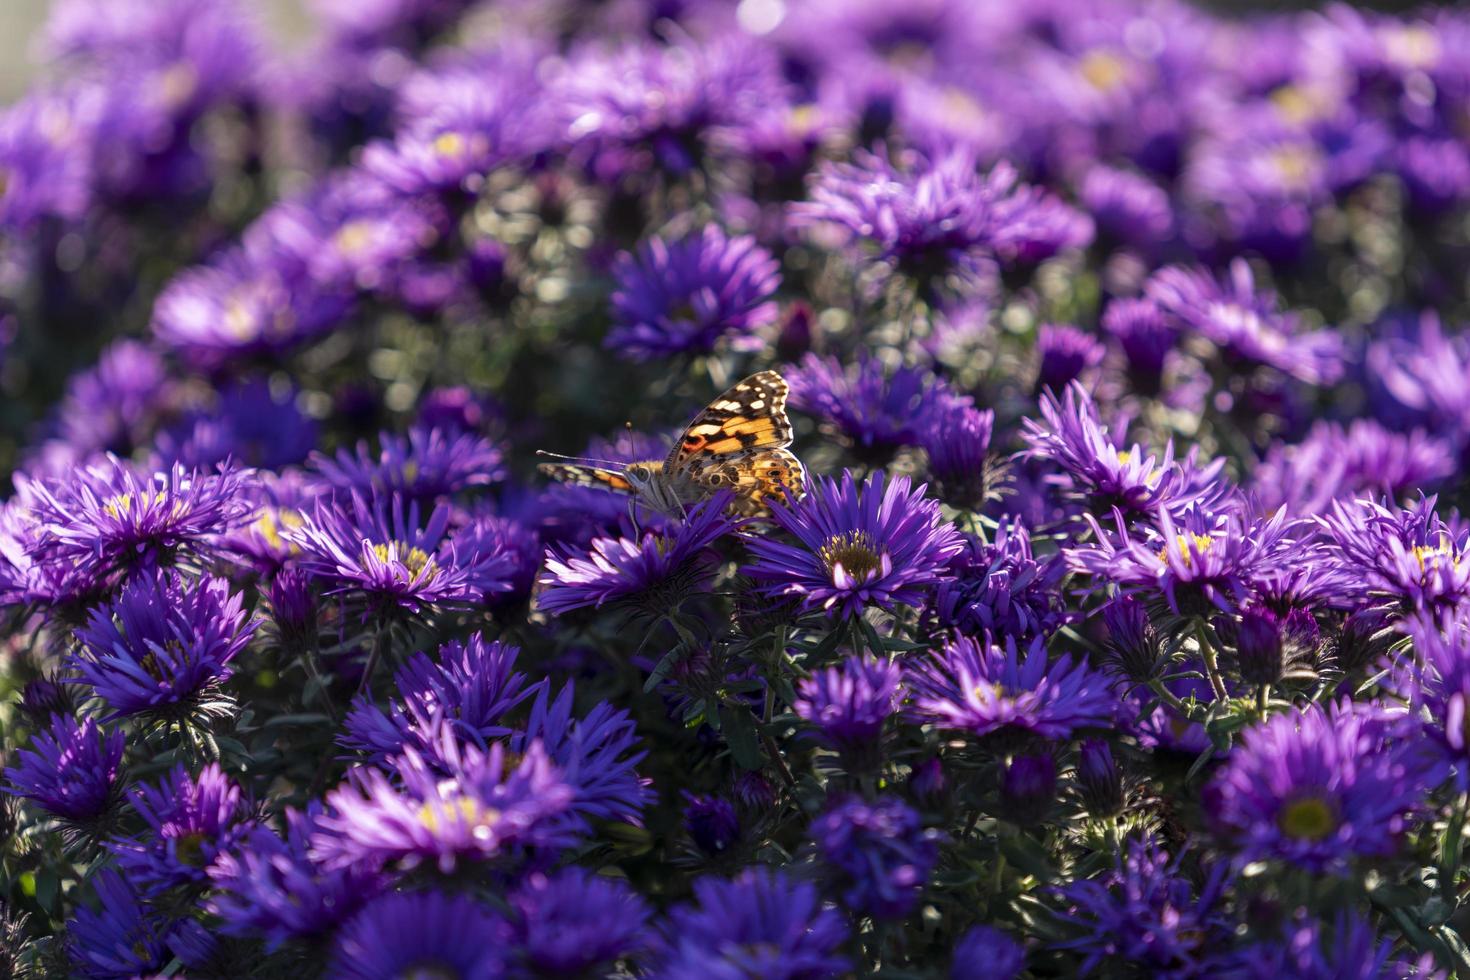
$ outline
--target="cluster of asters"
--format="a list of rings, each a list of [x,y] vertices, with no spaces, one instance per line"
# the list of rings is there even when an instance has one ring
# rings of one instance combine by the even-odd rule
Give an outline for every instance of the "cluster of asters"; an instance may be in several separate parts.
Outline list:
[[[0,116],[0,663],[0,977],[709,978],[1165,976],[1392,978],[1469,975],[1470,523],[1460,517],[1470,445],[1470,316],[1470,16],[1448,11],[1391,17],[1347,9],[1229,21],[1174,0],[535,0],[313,0],[311,38],[289,44],[248,0],[58,0],[33,49],[44,62],[33,89]],[[546,484],[535,451],[577,452],[606,472],[664,457],[692,412],[755,370],[784,377],[789,415],[805,483],[764,503],[686,492],[672,514],[593,486]]]

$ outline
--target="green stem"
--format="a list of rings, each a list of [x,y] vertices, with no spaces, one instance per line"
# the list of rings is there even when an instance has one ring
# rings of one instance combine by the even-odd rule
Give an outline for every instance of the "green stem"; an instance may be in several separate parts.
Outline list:
[[[1208,638],[1205,621],[1201,618],[1196,621],[1196,637],[1213,692],[1218,700],[1227,700],[1229,696],[1219,669],[1218,660],[1218,652]]]
[[[1270,684],[1263,684],[1258,687],[1257,693],[1256,704],[1258,714],[1265,719],[1270,693]]]
[[[1180,699],[1165,687],[1162,680],[1156,678],[1149,682],[1149,687],[1158,698],[1171,708],[1188,718],[1190,714],[1189,707]]]

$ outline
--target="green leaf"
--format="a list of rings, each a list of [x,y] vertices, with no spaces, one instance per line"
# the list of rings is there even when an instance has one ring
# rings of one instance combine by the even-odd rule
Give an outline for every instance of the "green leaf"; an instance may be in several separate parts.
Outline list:
[[[763,764],[763,758],[760,750],[754,717],[749,710],[742,706],[721,705],[719,712],[722,724],[722,729],[734,761],[743,768],[751,771],[760,769]]]

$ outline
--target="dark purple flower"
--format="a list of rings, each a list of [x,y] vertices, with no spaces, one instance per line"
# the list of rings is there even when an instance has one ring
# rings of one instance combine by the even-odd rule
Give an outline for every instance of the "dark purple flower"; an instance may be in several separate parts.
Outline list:
[[[38,565],[58,565],[102,577],[121,569],[150,568],[211,551],[211,539],[242,524],[252,510],[241,492],[248,482],[243,472],[227,470],[213,475],[176,466],[163,473],[149,475],[118,458],[110,455],[62,479],[24,482],[34,538],[30,549]]]
[[[354,701],[344,722],[342,745],[369,753],[372,762],[381,764],[410,746],[429,758],[434,750],[433,738],[445,725],[454,730],[458,739],[485,747],[490,740],[511,734],[505,716],[543,685],[527,685],[527,676],[514,669],[519,648],[475,634],[465,644],[453,639],[439,648],[437,663],[424,653],[416,653],[394,675],[399,698],[390,702],[386,711],[365,697]]]
[[[1396,740],[1384,713],[1372,706],[1345,703],[1326,710],[1316,706],[1276,717],[1248,729],[1209,789],[1209,808],[1222,835],[1232,844],[1241,863],[1275,858],[1312,871],[1343,869],[1356,857],[1380,858],[1395,853],[1412,817],[1422,808],[1426,794],[1448,775],[1444,763],[1415,743]]]
[[[1155,395],[1161,392],[1168,357],[1175,349],[1179,332],[1167,315],[1150,299],[1114,299],[1106,306],[1101,322],[1102,331],[1118,343],[1127,362],[1129,382],[1140,394]]]
[[[461,859],[480,860],[506,859],[524,848],[563,848],[575,841],[582,823],[569,812],[575,793],[561,778],[538,742],[517,757],[497,741],[486,752],[456,742],[451,729],[443,729],[434,766],[409,747],[395,767],[396,779],[373,767],[353,770],[347,783],[328,794],[329,811],[320,818],[310,853],[330,871],[358,864],[374,867],[396,862],[406,869],[431,861],[447,874]]]
[[[1029,533],[1021,523],[1008,520],[1002,522],[990,543],[971,535],[964,536],[965,548],[950,562],[950,577],[939,584],[932,609],[939,624],[971,636],[987,632],[1024,639],[1049,635],[1071,618],[1062,601],[1061,582],[1067,569],[1059,554],[1037,559],[1034,554]]]
[[[1122,809],[1124,802],[1122,777],[1119,768],[1108,743],[1100,739],[1090,739],[1083,742],[1080,749],[1076,775],[1078,794],[1089,814],[1094,817],[1103,818],[1115,815]]]
[[[1426,729],[1459,764],[1455,775],[1462,786],[1470,780],[1464,760],[1470,757],[1470,672],[1470,618],[1462,612],[1437,620],[1424,616],[1412,617],[1405,627],[1412,639],[1415,656],[1411,662],[1399,664],[1390,676],[1389,687],[1407,702],[1428,712]]]
[[[126,878],[114,869],[104,868],[93,878],[93,887],[99,900],[96,911],[83,905],[74,909],[69,923],[67,949],[74,966],[82,976],[99,980],[151,975],[163,969],[172,958],[161,925]]]
[[[1107,657],[1107,665],[1129,681],[1144,684],[1158,677],[1164,664],[1162,639],[1152,623],[1146,604],[1132,596],[1124,594],[1112,599],[1102,610],[1106,631],[1103,649]]]
[[[759,977],[769,980],[810,980],[844,974],[852,965],[840,950],[849,935],[843,916],[834,909],[825,908],[814,885],[795,882],[780,873],[757,866],[728,881],[706,875],[694,883],[695,903],[677,906],[667,915],[663,942],[649,974],[658,980],[696,980],[700,977],[729,975]]]
[[[1065,654],[1052,663],[1041,640],[1034,641],[1023,657],[1014,638],[1008,638],[1004,650],[993,643],[963,637],[912,667],[908,676],[914,719],[978,737],[1005,730],[1029,733],[1048,739],[1064,739],[1080,728],[1108,726],[1116,698],[1108,679]]]
[[[137,837],[116,840],[108,845],[129,880],[153,894],[178,886],[198,886],[208,881],[212,865],[220,856],[232,850],[238,838],[249,829],[247,806],[239,788],[222,772],[217,763],[207,764],[196,779],[180,764],[157,785],[142,785],[133,790],[131,803],[149,829]]]
[[[1044,324],[1039,328],[1036,340],[1038,363],[1037,390],[1060,391],[1098,366],[1103,360],[1105,349],[1096,337],[1073,326]]]
[[[939,832],[924,829],[919,814],[898,798],[886,797],[873,804],[856,797],[838,803],[813,821],[810,831],[823,860],[838,875],[843,903],[849,908],[882,920],[904,919],[916,905],[938,857]]]
[[[1366,376],[1381,388],[1389,407],[1399,415],[1407,415],[1409,421],[1449,440],[1462,450],[1470,439],[1470,391],[1462,382],[1470,368],[1470,343],[1464,335],[1446,334],[1434,312],[1425,312],[1419,319],[1416,330],[1408,337],[1390,335],[1369,345],[1366,354]]]
[[[284,839],[268,828],[254,825],[233,848],[219,853],[207,871],[215,891],[208,908],[222,920],[221,930],[233,936],[261,936],[273,948],[293,938],[319,936],[338,926],[384,886],[375,866],[355,864],[329,871],[310,856],[309,847],[322,812],[320,803],[313,802],[306,811],[286,810],[287,833]]]
[[[234,674],[229,662],[248,644],[257,623],[243,611],[241,594],[232,594],[226,581],[209,576],[193,581],[175,572],[137,578],[124,588],[117,600],[92,612],[85,626],[76,632],[80,647],[69,663],[81,683],[88,684],[111,709],[114,717],[145,713],[162,716],[204,705],[218,688]]]
[[[1144,175],[1099,164],[1088,170],[1082,181],[1079,193],[1081,204],[1091,215],[1099,231],[1116,242],[1141,246],[1155,245],[1166,239],[1172,231],[1174,216],[1167,191]]]
[[[723,494],[690,508],[683,522],[672,524],[666,532],[644,531],[638,539],[596,537],[589,551],[570,546],[548,548],[538,606],[547,613],[557,615],[577,609],[613,603],[632,603],[659,616],[678,606],[684,599],[705,589],[716,570],[708,546],[735,527],[724,511],[729,497]]]
[[[1394,958],[1394,938],[1380,936],[1369,920],[1354,912],[1338,911],[1329,930],[1321,921],[1308,918],[1303,909],[1298,914],[1286,924],[1281,939],[1254,942],[1239,951],[1221,976],[1236,980],[1275,976],[1320,979],[1353,977],[1368,980],[1404,980],[1444,976],[1435,969],[1432,954],[1425,953],[1417,963]]]
[[[715,225],[709,225],[700,233],[669,243],[655,236],[644,243],[635,255],[622,252],[613,268],[617,288],[611,297],[615,324],[604,345],[634,360],[649,360],[687,352],[708,353],[724,343],[734,351],[760,350],[764,342],[754,331],[775,321],[778,310],[773,298],[781,282],[778,262],[750,236],[729,237]]]
[[[78,219],[87,211],[94,193],[93,147],[96,136],[96,117],[101,109],[99,92],[84,85],[74,88],[54,90],[42,89],[7,107],[0,117],[0,226],[12,233],[26,233],[44,218]]]
[[[34,735],[30,748],[15,752],[15,765],[5,770],[5,792],[30,799],[51,815],[75,824],[85,824],[103,815],[118,802],[120,791],[118,780],[124,749],[125,736],[121,730],[106,731],[92,717],[79,721],[71,716],[57,715],[51,719],[49,730]]]
[[[1035,826],[1044,822],[1057,801],[1057,770],[1055,758],[1047,751],[1017,755],[1006,764],[1001,775],[998,813],[1011,822],[1021,826]]]
[[[1014,980],[1025,967],[1026,953],[1020,942],[1006,933],[986,925],[977,925],[966,931],[955,945],[950,972],[951,980],[969,980],[974,977],[984,976],[990,980]]]
[[[874,747],[880,739],[886,722],[897,710],[903,671],[898,662],[862,655],[848,657],[840,665],[815,672],[799,684],[799,699],[793,705],[796,714],[814,726],[826,744],[850,752]]]
[[[531,596],[537,575],[541,568],[546,546],[536,529],[516,518],[482,511],[474,514],[454,533],[455,546],[467,552],[498,554],[507,564],[502,576],[509,588],[505,591],[486,595],[486,601],[494,608],[513,606],[526,600]]]
[[[685,803],[683,818],[684,829],[699,850],[709,857],[718,857],[739,841],[741,830],[739,818],[733,805],[727,800],[718,796],[699,795],[683,792]]]
[[[328,586],[327,594],[360,594],[378,610],[400,609],[416,614],[430,606],[482,602],[486,596],[510,588],[504,577],[511,563],[503,556],[470,548],[460,549],[453,537],[446,537],[450,510],[441,502],[423,524],[420,520],[420,505],[415,500],[406,504],[400,496],[352,494],[350,511],[333,500],[320,500],[301,526],[281,529],[283,539],[301,549],[300,566]]]
[[[1436,613],[1461,607],[1470,596],[1470,561],[1465,560],[1470,544],[1470,527],[1455,514],[1447,521],[1435,511],[1436,497],[1427,497],[1406,508],[1364,499],[1347,502],[1335,501],[1327,514],[1317,518],[1332,546],[1331,557],[1345,574],[1344,590],[1371,599],[1395,601],[1403,610]]]
[[[973,510],[980,509],[993,489],[997,478],[997,466],[990,461],[989,451],[994,422],[994,411],[981,411],[958,399],[938,403],[924,415],[922,427],[916,432],[917,442],[926,451],[930,475],[945,501],[955,506]]]
[[[176,428],[159,434],[154,447],[159,457],[168,467],[176,464],[195,469],[231,462],[270,468],[278,468],[301,462],[316,447],[318,436],[317,425],[298,408],[294,389],[274,391],[267,382],[258,381],[233,386],[222,392],[218,406],[210,411],[194,413]]]
[[[313,458],[313,464],[325,482],[337,490],[382,498],[393,494],[426,505],[470,487],[487,486],[505,477],[501,452],[486,438],[470,433],[447,433],[439,430],[414,427],[404,437],[385,432],[379,436],[379,452],[374,456],[365,442],[359,442],[354,454],[343,448],[334,458],[318,453]]]
[[[1081,972],[1090,973],[1103,963],[1114,964],[1120,969],[1143,969],[1155,977],[1205,977],[1218,964],[1218,952],[1229,934],[1229,924],[1218,904],[1227,878],[1225,865],[1215,865],[1198,891],[1154,838],[1130,837],[1115,859],[1114,869],[1097,878],[1075,881],[1057,890],[1065,904],[1064,919],[1081,934],[1054,945],[1085,954]]]
[[[575,688],[570,681],[553,697],[549,685],[539,687],[523,728],[510,737],[510,749],[523,753],[539,743],[551,760],[561,781],[572,789],[571,810],[591,819],[620,821],[636,825],[642,824],[642,809],[652,800],[647,781],[638,777],[635,767],[647,753],[635,750],[641,740],[630,713],[603,700],[581,715],[574,714]]]
[[[796,546],[771,538],[753,538],[747,543],[753,562],[742,570],[770,596],[800,596],[804,608],[825,610],[831,618],[850,618],[871,604],[889,610],[898,605],[922,606],[931,588],[944,578],[946,564],[963,546],[958,531],[942,518],[938,502],[923,498],[924,487],[912,488],[908,476],[885,480],[883,473],[874,473],[860,488],[847,470],[840,483],[821,478],[808,496],[792,507],[774,506],[772,520],[799,540]]]
[[[845,367],[835,358],[807,354],[798,369],[788,374],[792,406],[825,422],[859,447],[860,451],[882,450],[889,452],[905,444],[918,443],[931,421],[942,424],[941,416],[956,405],[970,405],[969,399],[957,394],[931,371],[915,367],[900,367],[890,372],[878,358],[864,357]]]
[[[1093,397],[1079,384],[1069,385],[1061,402],[1049,391],[1042,394],[1040,404],[1043,423],[1022,419],[1023,434],[1032,456],[1052,462],[1064,472],[1056,480],[1069,491],[1084,496],[1093,511],[1105,513],[1115,506],[1130,515],[1155,514],[1184,507],[1192,502],[1216,500],[1224,490],[1219,477],[1224,462],[1223,458],[1201,467],[1196,465],[1197,447],[1181,462],[1176,462],[1171,439],[1161,456],[1146,452],[1136,443],[1122,450],[1100,418]]]
[[[1238,363],[1267,365],[1308,384],[1330,384],[1343,374],[1342,338],[1329,329],[1301,333],[1296,315],[1278,312],[1276,294],[1257,290],[1250,266],[1239,258],[1232,263],[1228,279],[1218,280],[1203,270],[1169,266],[1154,274],[1146,288],[1147,296],[1159,305],[1184,330],[1201,336]]]
[[[375,899],[338,931],[334,945],[334,956],[326,974],[332,980],[376,980],[387,977],[426,977],[446,974],[462,980],[498,980],[506,975],[504,944],[508,938],[508,926],[502,918],[469,896],[429,891],[388,893]]]
[[[650,910],[637,893],[619,879],[591,873],[573,865],[549,874],[533,874],[510,896],[512,939],[515,958],[536,976],[548,978],[591,974],[606,971],[614,961],[641,950],[648,942],[647,925]]]

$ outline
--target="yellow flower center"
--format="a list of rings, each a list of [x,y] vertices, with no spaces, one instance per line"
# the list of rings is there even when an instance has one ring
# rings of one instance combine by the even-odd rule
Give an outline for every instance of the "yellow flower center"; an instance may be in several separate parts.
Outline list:
[[[1314,153],[1305,147],[1297,146],[1277,148],[1269,154],[1269,164],[1280,178],[1283,184],[1291,188],[1304,188],[1309,184],[1311,176],[1316,169],[1317,159]]]
[[[880,569],[882,562],[871,534],[858,530],[835,535],[821,548],[819,553],[829,572],[834,573],[839,567],[851,580],[862,581],[868,579]]]
[[[354,255],[362,253],[371,245],[373,238],[373,222],[366,220],[348,221],[338,229],[334,236],[334,243],[338,250],[347,255]]]
[[[438,571],[433,558],[423,550],[400,542],[393,542],[372,545],[373,554],[381,561],[387,563],[397,560],[403,564],[413,579],[432,580]]]
[[[284,540],[281,534],[282,529],[296,529],[303,525],[304,519],[300,512],[290,509],[279,508],[263,510],[253,525],[254,532],[274,551],[284,551],[294,554],[300,549]]]
[[[476,799],[466,796],[455,796],[438,804],[426,803],[421,806],[418,815],[420,821],[425,828],[434,833],[439,833],[446,823],[463,824],[469,828],[473,837],[480,840],[487,839],[502,816],[498,809],[486,806]]]
[[[224,326],[232,337],[242,340],[248,340],[256,334],[257,318],[252,307],[245,296],[235,295],[227,302],[224,314]]]
[[[1206,554],[1214,544],[1214,538],[1208,535],[1192,533],[1178,535],[1174,541],[1174,547],[1186,567],[1191,567],[1193,556]],[[1170,550],[1167,546],[1158,553],[1159,562],[1168,564],[1168,554]]]
[[[1337,823],[1335,812],[1328,802],[1318,797],[1305,797],[1287,804],[1279,814],[1278,825],[1282,832],[1291,837],[1309,841],[1323,840],[1336,829]]]
[[[1287,84],[1278,87],[1270,93],[1269,99],[1282,118],[1287,122],[1297,124],[1305,123],[1319,117],[1323,111],[1323,100],[1299,85]]]
[[[1450,568],[1459,568],[1460,557],[1447,542],[1442,541],[1439,545],[1431,546],[1417,546],[1412,549],[1412,554],[1417,561],[1420,571],[1424,572],[1431,568],[1446,565]]]
[[[142,512],[141,505],[136,502],[134,496],[130,491],[113,496],[105,503],[103,509],[108,516],[116,520],[133,518]],[[152,502],[155,506],[164,502],[166,498],[165,492],[160,490],[154,493]]]
[[[164,104],[173,107],[183,106],[194,94],[198,84],[198,75],[192,65],[181,61],[170,66],[159,78],[159,88]]]
[[[444,157],[455,157],[463,154],[467,147],[467,142],[463,135],[455,132],[446,132],[437,136],[433,141],[432,145],[435,152]]]
[[[201,867],[203,863],[203,851],[204,835],[199,832],[193,832],[176,838],[175,854],[179,861],[189,867]]]
[[[1098,49],[1091,51],[1079,61],[1078,70],[1083,79],[1100,92],[1109,92],[1115,89],[1125,81],[1127,73],[1127,63],[1124,58],[1111,51]]]
[[[1441,52],[1440,43],[1433,30],[1421,23],[1390,30],[1384,39],[1386,51],[1390,60],[1402,66],[1421,69],[1430,67],[1438,62]]]

